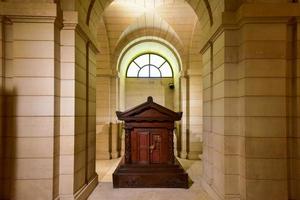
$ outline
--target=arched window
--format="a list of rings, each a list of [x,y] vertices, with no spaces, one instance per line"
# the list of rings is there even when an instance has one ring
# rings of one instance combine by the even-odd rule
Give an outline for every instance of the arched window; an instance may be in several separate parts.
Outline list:
[[[173,72],[169,62],[164,58],[161,56],[157,54],[150,53],[146,53],[139,56],[134,59],[128,66],[126,75],[127,77],[144,78],[162,78],[173,77]]]

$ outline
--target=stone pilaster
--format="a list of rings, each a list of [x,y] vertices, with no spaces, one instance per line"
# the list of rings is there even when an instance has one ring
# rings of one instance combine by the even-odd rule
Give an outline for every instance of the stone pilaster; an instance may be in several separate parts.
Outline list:
[[[180,127],[181,129],[181,131],[179,133],[179,137],[177,140],[178,143],[179,141],[180,147],[179,157],[182,158],[186,159],[188,154],[189,132],[190,134],[189,125],[189,108],[188,95],[189,89],[188,91],[189,82],[188,77],[184,73],[180,76],[181,94],[181,110],[183,113],[183,114]]]
[[[190,132],[189,139],[189,146],[188,159],[199,159],[200,154],[202,154],[202,139],[203,131],[202,104],[203,101],[202,96],[202,79],[201,74],[200,67],[196,69],[192,69],[188,70],[189,80],[189,123],[190,129],[189,127]]]
[[[95,95],[96,90],[95,81],[95,53],[97,53],[82,29],[77,25],[77,12],[64,12],[64,25],[61,34],[61,121],[60,125],[61,129],[60,144],[60,178],[59,199],[81,199],[86,198],[96,185],[98,181],[95,171],[95,151],[96,147],[95,140],[96,125],[95,120],[95,106],[96,102]]]
[[[5,75],[5,86],[3,90],[5,94],[6,109],[4,113],[6,117],[6,122],[5,135],[7,136],[5,150],[7,158],[9,158],[5,164],[6,181],[4,189],[5,198],[18,199],[55,199],[58,195],[58,163],[57,150],[59,130],[59,122],[56,117],[59,109],[59,73],[56,72],[59,68],[59,54],[54,53],[59,49],[59,31],[60,27],[57,21],[56,4],[45,4],[33,5],[30,9],[27,3],[6,3],[2,2],[3,13],[8,23],[4,23],[2,32],[5,42],[3,51],[4,55],[4,60],[2,68]]]

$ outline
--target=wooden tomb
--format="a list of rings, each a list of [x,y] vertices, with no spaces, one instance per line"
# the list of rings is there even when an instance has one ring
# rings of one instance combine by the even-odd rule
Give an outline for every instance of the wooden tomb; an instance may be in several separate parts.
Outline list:
[[[130,110],[123,112],[116,112],[119,120],[125,120],[125,156],[113,174],[113,184],[114,188],[134,188],[147,187],[170,188],[188,188],[188,176],[174,156],[173,143],[173,138],[174,122],[180,120],[182,116],[182,112],[174,112],[158,104],[154,103],[152,97],[148,97],[148,101]]]

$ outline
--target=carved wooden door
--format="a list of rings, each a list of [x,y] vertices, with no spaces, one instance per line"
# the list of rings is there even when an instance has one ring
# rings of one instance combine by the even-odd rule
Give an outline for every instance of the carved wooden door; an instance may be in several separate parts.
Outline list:
[[[168,161],[170,153],[169,151],[168,136],[166,129],[153,129],[149,128],[151,129],[135,129],[131,134],[131,159],[132,163],[141,164],[157,164],[166,163],[170,162]]]
[[[138,157],[139,163],[146,164],[150,163],[149,162],[149,132],[139,132],[138,135],[138,141],[137,139],[138,145]]]
[[[161,159],[161,154],[162,146],[161,148],[162,141],[162,137],[161,133],[157,132],[159,133],[155,132],[157,133],[151,133],[150,136],[150,163],[159,163],[161,162],[160,157]]]
[[[149,163],[149,132],[144,130],[135,130],[135,131],[131,133],[131,157],[132,163],[147,164]]]
[[[150,132],[150,163],[157,164],[169,163],[169,156],[171,153],[169,147],[169,135],[167,129],[151,129]]]

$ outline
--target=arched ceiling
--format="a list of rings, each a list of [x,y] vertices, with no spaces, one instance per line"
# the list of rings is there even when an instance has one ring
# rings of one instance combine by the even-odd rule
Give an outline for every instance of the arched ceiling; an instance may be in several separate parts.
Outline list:
[[[172,27],[163,19],[156,13],[152,11],[149,11],[140,16],[131,24],[123,31],[117,43],[127,36],[131,34],[140,30],[143,35],[147,32],[149,33],[147,34],[154,34],[156,35],[161,33],[170,34],[173,38],[174,36],[177,41],[181,41],[179,37]],[[150,28],[152,31],[148,32]],[[155,33],[155,32],[159,32],[160,33]],[[143,34],[143,30],[145,30],[144,32]]]
[[[167,35],[177,42],[182,43],[182,46],[188,48],[192,35],[195,24],[197,21],[197,17],[189,5],[183,0],[160,0],[158,1],[154,0],[145,2],[140,0],[116,0],[103,12],[103,19],[106,25],[108,39],[111,52],[113,54],[119,42],[129,35],[132,37],[132,33],[139,34],[142,36],[150,36],[152,35],[159,36],[160,33],[164,37]]]
[[[126,3],[131,2],[149,8],[154,8],[158,7],[162,5],[171,4],[175,1],[179,1],[188,3],[195,12],[199,19],[203,17],[203,14],[207,15],[210,20],[210,24],[212,25],[214,21],[215,13],[220,13],[226,10],[235,10],[243,3],[247,0],[117,0],[118,1],[122,1]],[[92,15],[101,15],[104,11],[110,4],[116,0],[58,0],[30,0],[35,1],[53,2],[59,1],[63,10],[78,10],[79,5],[85,8],[84,18],[88,25],[90,23],[90,19],[93,18]],[[24,1],[22,0],[4,0],[7,1]],[[256,1],[262,1],[258,0]]]
[[[63,10],[74,10],[78,12],[79,20],[79,24],[101,43],[99,47],[100,52],[103,62],[107,60],[113,61],[115,56],[125,44],[139,37],[159,37],[170,42],[180,52],[183,61],[188,63],[191,58],[196,57],[199,51],[207,42],[212,32],[218,28],[222,21],[222,13],[226,10],[235,10],[246,0],[153,0],[60,0]],[[101,68],[107,65],[101,64]]]
[[[139,43],[147,41],[154,41],[160,43],[168,43],[167,47],[168,46],[170,46],[170,48],[174,47],[178,53],[180,57],[184,57],[184,51],[183,46],[180,40],[169,33],[169,32],[165,31],[165,32],[161,30],[152,28],[149,28],[145,29],[139,29],[134,32],[132,32],[124,37],[119,41],[117,45],[116,50],[112,56],[112,63],[116,64],[116,62],[119,58],[121,54],[121,53],[126,46],[134,41],[137,43]],[[137,33],[137,32],[141,32],[142,33]]]
[[[204,11],[209,17],[211,25],[213,22],[213,15],[212,13],[216,7],[217,7],[223,11],[224,11],[225,7],[225,4],[224,0],[95,0],[91,0],[90,3],[93,4],[95,2],[99,4],[101,8],[101,12],[103,12],[111,3],[116,1],[126,3],[133,3],[137,5],[142,6],[148,9],[153,9],[164,5],[168,5],[173,4],[178,2],[187,3],[189,4],[199,18],[203,15]],[[231,1],[227,4],[233,5],[231,4],[239,4],[240,0],[232,1],[228,0],[225,0],[226,1]],[[87,12],[87,17],[89,20],[91,12]],[[229,6],[232,7],[234,6]]]
[[[155,10],[155,12],[160,12],[159,14],[174,30],[183,42],[184,44],[189,39],[181,35],[175,26],[178,25],[184,21],[187,23],[191,22],[194,26],[195,22],[186,16],[192,14],[201,22],[201,28],[208,30],[212,26],[219,23],[222,16],[221,14],[225,9],[225,3],[230,4],[236,4],[238,5],[241,0],[231,1],[233,0],[60,0],[63,10],[78,10],[79,24],[82,24],[90,29],[91,35],[95,35],[98,30],[100,18],[104,15],[108,35],[110,35],[111,30],[109,30],[110,26],[106,23],[110,21],[105,19],[109,16],[109,11],[121,5],[127,5],[127,11],[123,18],[122,24],[118,24],[125,30],[124,23],[125,19],[134,21],[136,17],[137,17],[146,10]],[[115,37],[119,36],[116,32],[109,38],[110,48],[113,51],[115,44],[111,44]],[[192,27],[190,30],[186,24],[182,24],[183,30],[193,32]],[[120,10],[124,10],[124,6],[123,9],[115,9],[116,12],[112,13],[112,15],[116,15],[120,17]],[[179,15],[178,7],[182,7]],[[234,6],[230,6],[232,9]]]

